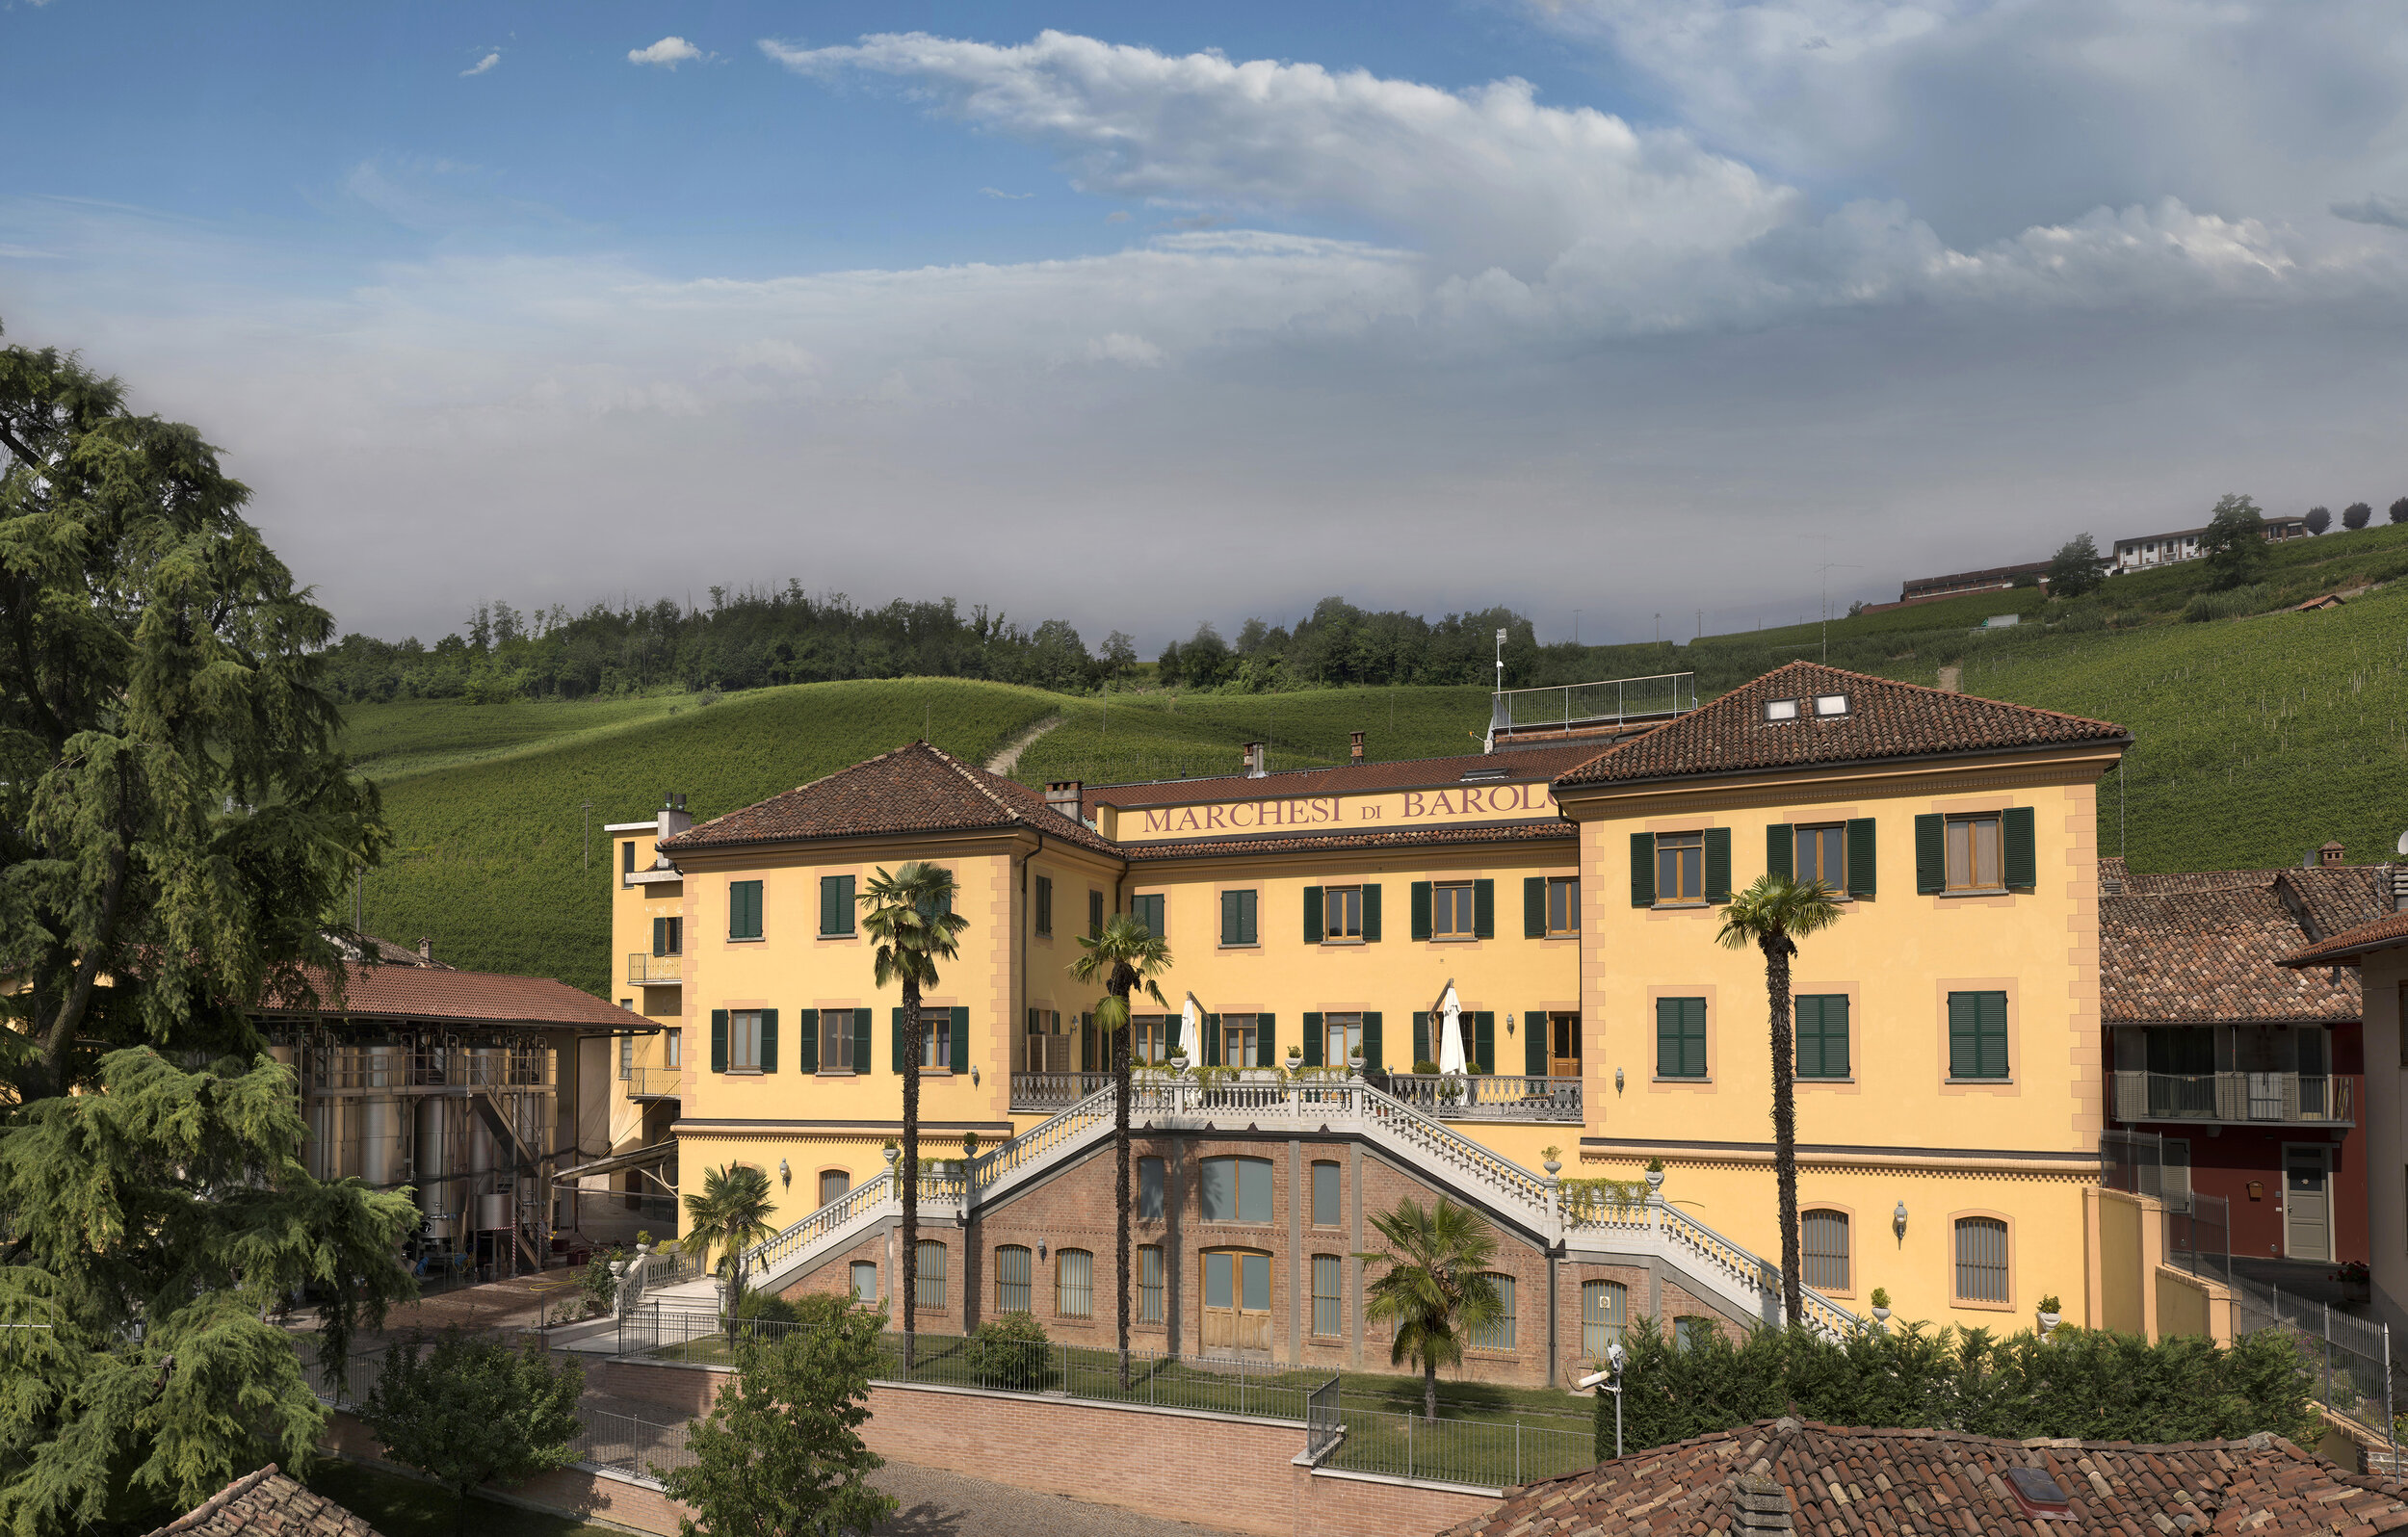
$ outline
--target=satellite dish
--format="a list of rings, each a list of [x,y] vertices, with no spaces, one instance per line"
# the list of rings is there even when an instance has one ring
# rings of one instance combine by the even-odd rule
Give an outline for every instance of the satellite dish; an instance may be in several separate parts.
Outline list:
[[[2408,831],[2403,831],[2395,845],[2395,851],[2403,855],[2408,855]]]

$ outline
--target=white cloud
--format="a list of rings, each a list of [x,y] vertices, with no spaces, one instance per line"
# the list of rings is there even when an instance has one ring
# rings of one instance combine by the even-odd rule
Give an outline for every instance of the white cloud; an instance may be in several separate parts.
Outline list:
[[[2328,210],[2336,217],[2358,223],[2408,230],[2408,198],[2372,195],[2357,201],[2333,203]]]
[[[484,74],[494,69],[500,64],[502,56],[500,50],[494,50],[486,53],[472,66],[459,72],[461,77],[466,78]]]
[[[980,190],[982,195],[999,199],[1013,200],[1025,200],[1035,196],[1035,193],[1009,193],[991,187],[982,187]]]
[[[667,36],[642,48],[630,50],[627,56],[629,63],[645,65],[660,65],[674,69],[678,64],[704,58],[702,51],[681,37]]]

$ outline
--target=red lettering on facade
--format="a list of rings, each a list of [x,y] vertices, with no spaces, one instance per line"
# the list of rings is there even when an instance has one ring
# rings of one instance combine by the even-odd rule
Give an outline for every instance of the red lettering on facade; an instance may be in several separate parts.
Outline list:
[[[1210,829],[1219,828],[1225,824],[1226,810],[1219,806],[1208,806],[1205,811],[1205,828]]]
[[[1404,794],[1403,816],[1408,820],[1425,815],[1422,793],[1409,791]]]
[[[1183,831],[1197,830],[1199,823],[1194,808],[1182,808],[1176,829]]]
[[[1379,804],[1367,802],[1361,807],[1359,821],[1381,820],[1383,809]]]
[[[1165,810],[1148,810],[1143,813],[1144,822],[1144,831],[1148,833],[1163,833],[1170,831],[1169,813]]]

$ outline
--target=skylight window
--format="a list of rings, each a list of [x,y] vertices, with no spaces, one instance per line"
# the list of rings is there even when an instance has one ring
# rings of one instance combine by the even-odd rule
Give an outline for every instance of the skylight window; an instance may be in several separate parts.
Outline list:
[[[1765,704],[1765,718],[1768,721],[1789,721],[1798,718],[1799,700],[1793,698],[1769,700]]]
[[[1849,698],[1845,692],[1815,695],[1815,713],[1819,717],[1841,716],[1849,713]]]

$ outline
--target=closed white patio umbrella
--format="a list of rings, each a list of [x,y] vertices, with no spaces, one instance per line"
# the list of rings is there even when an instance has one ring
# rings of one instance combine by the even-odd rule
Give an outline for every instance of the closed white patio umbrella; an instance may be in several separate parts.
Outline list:
[[[1442,1032],[1440,1040],[1438,1064],[1442,1074],[1461,1075],[1467,1071],[1467,1058],[1461,1035],[1461,1004],[1451,981],[1441,999]]]

